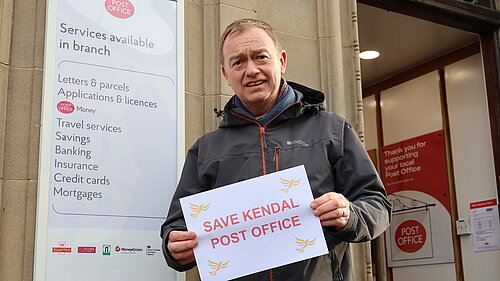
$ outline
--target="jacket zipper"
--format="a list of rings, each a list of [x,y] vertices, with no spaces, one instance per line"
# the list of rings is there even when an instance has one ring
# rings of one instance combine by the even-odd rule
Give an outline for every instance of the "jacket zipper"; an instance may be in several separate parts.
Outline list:
[[[281,111],[274,117],[270,120],[263,126],[258,122],[254,120],[245,117],[234,112],[230,110],[228,111],[232,114],[238,117],[253,123],[257,124],[259,128],[260,136],[261,149],[262,159],[263,175],[267,175],[266,163],[265,150],[267,146],[265,139],[265,132],[267,125],[268,124],[273,121],[276,117],[280,115],[289,108],[294,105],[299,103],[301,102],[297,101],[289,105]],[[275,157],[277,152],[279,155],[279,147],[277,151],[275,149]],[[276,171],[278,171],[278,166],[276,163]]]
[[[262,160],[263,174],[266,175],[267,173],[266,164],[265,149],[267,145],[266,146],[265,137],[265,127],[264,127],[259,124],[258,124],[260,131],[260,138],[261,146]]]
[[[256,121],[250,119],[240,115],[231,111],[228,111],[232,114],[238,117],[248,121],[256,124],[259,128],[260,141],[261,147],[262,161],[263,175],[266,175],[267,173],[266,164],[265,149],[267,146],[265,140],[265,127]]]
[[[275,153],[274,157],[275,165],[275,170],[276,172],[279,171],[279,157],[280,149],[279,147],[275,147]]]

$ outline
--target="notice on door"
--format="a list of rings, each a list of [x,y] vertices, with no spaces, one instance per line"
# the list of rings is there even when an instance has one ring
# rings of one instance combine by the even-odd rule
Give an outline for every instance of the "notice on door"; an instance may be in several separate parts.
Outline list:
[[[500,223],[498,207],[496,199],[470,203],[470,215],[472,230],[474,250],[477,251],[500,250]]]

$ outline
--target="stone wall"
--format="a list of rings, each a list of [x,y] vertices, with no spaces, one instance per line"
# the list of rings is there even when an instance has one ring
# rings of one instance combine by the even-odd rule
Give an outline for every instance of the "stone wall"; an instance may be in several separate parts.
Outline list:
[[[276,29],[283,46],[288,54],[288,64],[285,78],[327,92],[327,108],[347,117],[362,136],[361,94],[359,74],[355,4],[354,0],[185,0],[185,8],[186,148],[190,147],[199,136],[217,128],[219,121],[213,112],[213,108],[221,108],[233,93],[221,75],[218,60],[218,43],[220,34],[227,25],[234,20],[245,17],[262,19],[270,23]],[[35,233],[40,123],[42,88],[45,11],[46,0],[0,0],[0,280],[27,281],[32,280]],[[361,251],[355,251],[360,255],[357,270],[362,277],[365,271],[365,262],[370,263],[364,256],[368,248],[361,246]],[[187,280],[198,280],[196,272],[192,270],[188,275]]]
[[[199,136],[217,128],[219,121],[213,112],[213,108],[221,108],[233,93],[220,73],[220,67],[218,57],[218,43],[220,35],[228,24],[239,18],[255,18],[264,20],[275,28],[281,43],[288,55],[288,63],[285,78],[324,91],[327,95],[327,106],[329,110],[341,114],[355,125],[359,133],[363,132],[361,109],[361,90],[358,54],[357,25],[355,1],[323,0],[204,0],[186,0],[185,8],[186,114],[186,147],[189,148]]]

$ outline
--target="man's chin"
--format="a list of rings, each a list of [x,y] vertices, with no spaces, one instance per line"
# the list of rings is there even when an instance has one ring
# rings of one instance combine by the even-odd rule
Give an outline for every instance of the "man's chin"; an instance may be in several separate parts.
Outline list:
[[[269,94],[261,93],[248,93],[250,94],[246,95],[246,102],[255,104],[259,104],[269,99]]]

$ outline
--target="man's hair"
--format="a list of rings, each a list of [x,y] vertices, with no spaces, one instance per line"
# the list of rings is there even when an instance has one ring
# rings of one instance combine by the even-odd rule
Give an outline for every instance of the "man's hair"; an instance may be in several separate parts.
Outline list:
[[[227,26],[221,37],[220,42],[219,54],[221,66],[224,64],[223,50],[223,46],[225,41],[229,35],[236,33],[240,33],[249,29],[255,27],[259,28],[265,31],[273,41],[278,52],[282,50],[281,44],[280,46],[279,40],[273,28],[267,23],[261,20],[245,18],[246,19],[241,19],[234,22]]]

